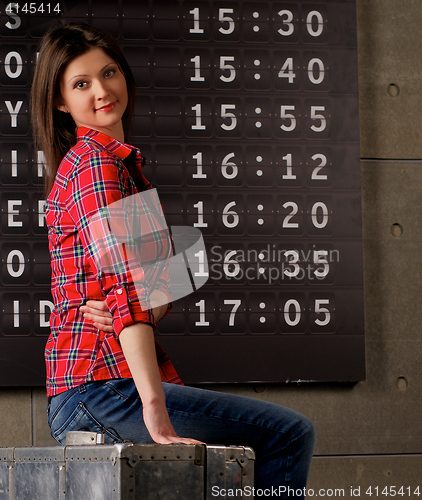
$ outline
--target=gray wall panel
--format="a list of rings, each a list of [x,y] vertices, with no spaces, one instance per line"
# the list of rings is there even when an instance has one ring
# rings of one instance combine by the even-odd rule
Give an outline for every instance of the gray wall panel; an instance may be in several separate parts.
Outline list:
[[[418,342],[421,338],[422,311],[419,298],[422,269],[422,226],[421,222],[422,204],[421,190],[422,182],[422,162],[383,162],[367,161],[362,164],[363,218],[364,232],[364,258],[366,309],[366,324],[369,340],[373,338],[406,342],[413,341]],[[393,224],[399,224],[403,232],[401,236],[396,237],[391,234]]]
[[[393,158],[397,159],[422,158],[422,153],[420,109],[422,104],[420,85],[422,74],[422,67],[420,63],[422,56],[422,48],[419,37],[422,20],[422,11],[419,0],[357,0],[359,79],[361,134],[361,154],[363,158]],[[399,93],[398,97],[391,97],[387,91],[390,84],[398,85]]]
[[[18,389],[0,388],[0,447],[6,447],[29,446],[32,444],[32,423],[31,400],[31,389]]]
[[[46,412],[47,400],[45,393],[45,389],[41,388],[34,388],[32,391],[33,423],[33,437],[34,445],[39,446],[54,446],[59,444],[51,437],[47,421],[47,416]]]
[[[400,498],[418,498],[417,491],[421,492],[421,483],[420,472],[422,468],[422,455],[396,455],[390,456],[344,457],[317,457],[312,464],[308,484],[308,489],[314,489],[314,496],[351,497],[351,489],[353,489],[354,495],[363,498],[396,496]],[[330,489],[339,489],[344,491],[344,496],[339,493],[330,494]],[[385,491],[389,496],[381,493],[387,487]],[[402,494],[398,493],[403,486]],[[376,493],[378,486],[378,496]]]

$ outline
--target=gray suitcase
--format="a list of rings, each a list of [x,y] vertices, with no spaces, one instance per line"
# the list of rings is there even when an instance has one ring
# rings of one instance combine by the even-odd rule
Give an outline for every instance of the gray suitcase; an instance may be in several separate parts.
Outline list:
[[[231,498],[236,494],[238,498],[253,498],[254,454],[252,448],[235,446],[231,447],[196,445],[143,445],[131,443],[110,444],[75,444],[59,447],[0,448],[0,500],[203,500]],[[73,442],[96,442],[96,435],[92,433],[78,433],[86,436],[81,439],[76,437]]]

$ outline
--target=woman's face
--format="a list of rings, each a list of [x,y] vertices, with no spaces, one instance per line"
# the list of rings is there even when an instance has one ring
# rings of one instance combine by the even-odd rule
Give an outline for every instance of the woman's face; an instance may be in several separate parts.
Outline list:
[[[120,141],[124,140],[122,123],[121,119],[128,102],[128,96],[125,78],[115,61],[100,48],[93,48],[87,52],[77,57],[67,65],[60,78],[60,97],[56,100],[57,108],[61,111],[70,113],[76,125],[90,128],[104,133]]]

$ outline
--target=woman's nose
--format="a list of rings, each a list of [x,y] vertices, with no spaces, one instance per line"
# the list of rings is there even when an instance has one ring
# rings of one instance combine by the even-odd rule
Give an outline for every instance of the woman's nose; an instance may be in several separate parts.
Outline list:
[[[108,88],[107,87],[104,82],[98,81],[95,84],[95,96],[97,99],[101,99],[108,96],[109,94]]]

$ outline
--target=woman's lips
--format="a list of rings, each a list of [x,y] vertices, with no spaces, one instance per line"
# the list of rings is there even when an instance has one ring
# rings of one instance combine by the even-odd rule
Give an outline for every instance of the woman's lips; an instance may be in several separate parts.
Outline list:
[[[96,111],[108,111],[114,108],[116,104],[116,102],[111,102],[113,103],[110,103],[101,107],[102,108],[97,108]]]

